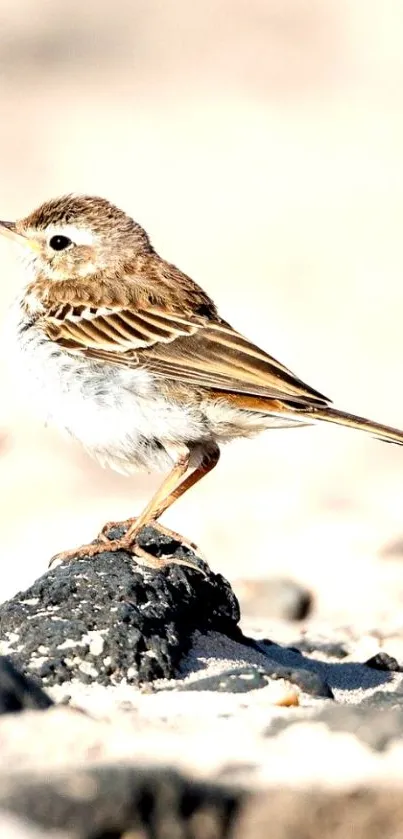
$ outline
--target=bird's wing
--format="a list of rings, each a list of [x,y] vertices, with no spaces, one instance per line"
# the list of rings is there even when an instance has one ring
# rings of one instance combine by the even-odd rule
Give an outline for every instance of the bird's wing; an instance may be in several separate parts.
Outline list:
[[[178,314],[171,314],[157,308],[135,310],[124,306],[103,307],[76,305],[66,303],[48,311],[42,322],[42,326],[45,330],[48,337],[69,349],[85,352],[91,349],[91,356],[96,358],[98,353],[108,353],[112,363],[122,363],[131,366],[138,364],[137,352],[151,347],[159,343],[163,344],[173,341],[179,336],[192,335],[200,326],[197,319],[193,321]]]
[[[198,315],[185,315],[155,307],[140,309],[126,307],[100,308],[65,304],[48,312],[41,325],[49,338],[68,350],[102,362],[129,367],[143,366],[157,377],[176,381],[205,389],[260,396],[272,399],[287,399],[303,405],[326,405],[329,400],[305,384],[289,370],[234,330],[225,322]]]

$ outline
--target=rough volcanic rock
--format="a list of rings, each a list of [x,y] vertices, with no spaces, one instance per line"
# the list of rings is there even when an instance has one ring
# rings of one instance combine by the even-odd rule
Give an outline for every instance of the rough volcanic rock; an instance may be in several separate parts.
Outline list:
[[[28,678],[21,673],[6,656],[0,656],[0,714],[8,713],[30,709],[45,709],[49,707],[53,704],[50,698],[39,686],[32,678]]]
[[[271,663],[270,665],[264,666],[257,664],[244,665],[227,670],[216,675],[200,679],[178,686],[177,690],[201,691],[205,690],[229,693],[245,693],[266,687],[271,680],[278,680],[282,679],[296,686],[305,693],[318,698],[333,698],[333,694],[327,682],[317,674],[308,670],[285,667]]]
[[[162,679],[180,679],[183,675],[183,664],[193,647],[196,635],[210,635],[212,640],[204,660],[212,658],[219,638],[235,641],[234,668],[230,660],[225,685],[229,692],[249,691],[266,686],[271,678],[288,680],[309,695],[331,698],[332,693],[326,681],[317,673],[307,671],[302,654],[294,655],[284,666],[271,658],[271,649],[280,649],[270,643],[261,644],[243,635],[238,625],[240,615],[238,602],[228,582],[220,575],[215,574],[199,559],[200,572],[184,566],[170,565],[161,570],[148,569],[135,563],[132,556],[123,551],[111,552],[107,550],[94,559],[80,559],[61,564],[41,577],[27,590],[0,606],[0,652],[5,650],[22,672],[31,673],[44,687],[79,681],[86,684],[115,685],[125,682],[133,685],[150,684]],[[158,556],[165,553],[183,558],[190,553],[176,542],[150,528],[144,528],[141,544]],[[208,677],[204,685],[183,688],[194,690],[218,690],[224,674],[217,672],[212,680]],[[190,668],[200,672],[200,661],[193,658]]]
[[[204,574],[182,566],[172,565],[161,571],[154,571],[135,564],[132,557],[124,552],[111,553],[106,550],[98,558],[89,560],[82,559],[63,564],[45,574],[26,591],[0,606],[0,650],[6,651],[20,668],[35,675],[43,685],[52,685],[75,679],[88,683],[94,681],[105,685],[118,683],[123,679],[135,684],[174,676],[180,660],[189,648],[195,631],[206,632],[213,629],[234,638],[242,637],[238,627],[239,607],[231,588],[221,575],[214,575],[203,562],[199,562]],[[144,540],[154,548],[156,554],[175,552],[183,558],[185,549],[147,527],[144,532]]]
[[[396,659],[385,652],[381,651],[366,661],[365,663],[368,667],[379,670],[383,671],[396,672],[402,672],[403,668],[401,667]]]

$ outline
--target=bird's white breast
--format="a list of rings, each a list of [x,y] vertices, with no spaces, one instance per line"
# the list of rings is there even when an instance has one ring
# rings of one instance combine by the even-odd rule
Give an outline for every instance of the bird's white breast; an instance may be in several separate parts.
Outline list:
[[[182,406],[176,406],[159,396],[152,375],[142,368],[131,369],[94,362],[81,356],[69,353],[48,338],[38,326],[32,325],[18,303],[14,306],[10,323],[9,346],[14,345],[13,361],[15,368],[14,382],[25,394],[29,411],[32,407],[46,419],[82,443],[88,451],[105,465],[109,465],[116,470],[129,473],[138,468],[168,469],[172,464],[172,459],[165,449],[184,442],[200,439],[200,418]]]

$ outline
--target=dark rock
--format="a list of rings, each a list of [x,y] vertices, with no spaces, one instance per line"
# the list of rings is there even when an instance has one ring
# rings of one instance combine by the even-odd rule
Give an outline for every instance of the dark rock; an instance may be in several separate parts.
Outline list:
[[[258,666],[250,665],[246,665],[228,670],[223,673],[178,686],[175,690],[186,691],[207,691],[238,693],[243,693],[262,688],[268,685],[269,679],[264,670]]]
[[[242,612],[245,615],[256,617],[261,616],[287,620],[304,620],[312,609],[313,601],[312,593],[297,582],[289,579],[275,578],[263,579],[244,579],[239,581],[240,594],[239,596]]]
[[[339,688],[345,690],[348,685],[348,690],[376,688],[391,681],[393,677],[390,672],[378,671],[367,667],[362,663],[349,661],[345,662],[323,660],[322,656],[315,658],[314,651],[320,647],[316,643],[312,649],[313,653],[308,657],[303,656],[299,649],[283,646],[273,643],[269,647],[262,641],[254,639],[248,639],[254,643],[256,649],[267,655],[271,661],[275,660],[283,668],[290,669],[298,675],[301,670],[313,673],[320,677],[322,683],[329,684],[333,690]]]
[[[120,837],[124,835],[152,836],[156,839],[171,837],[195,839],[223,839],[230,836],[244,796],[235,790],[229,791],[223,786],[192,781],[171,770],[157,768],[146,769],[129,766],[110,766],[84,769],[80,768],[49,778],[21,774],[8,778],[0,777],[0,808],[26,818],[45,829],[57,828],[69,831],[77,839],[89,839],[95,837]]]
[[[270,646],[275,645],[275,642],[272,640],[268,638],[263,638],[260,643],[265,646],[269,647]]]
[[[272,679],[285,679],[296,685],[304,692],[319,698],[334,698],[332,690],[326,678],[322,676],[311,660],[304,658],[299,650],[288,647],[282,647],[265,639],[261,641],[250,638],[245,638],[251,647],[266,655],[270,662],[262,667],[263,672]]]
[[[239,607],[229,583],[220,575],[214,575],[203,562],[204,574],[183,566],[171,565],[161,571],[154,571],[135,564],[131,555],[121,551],[113,553],[106,550],[98,558],[89,560],[82,559],[63,564],[38,579],[27,591],[0,605],[0,638],[7,640],[11,658],[24,671],[32,672],[46,685],[54,685],[75,678],[83,682],[95,681],[104,685],[118,683],[124,678],[135,684],[163,677],[173,678],[180,659],[190,648],[193,632],[215,630],[235,639],[243,637],[238,627]],[[186,549],[146,527],[144,536],[148,549],[186,556]]]
[[[316,673],[302,669],[294,669],[277,665],[270,665],[262,666],[257,664],[237,667],[215,676],[204,678],[174,688],[183,691],[198,691],[209,690],[218,692],[243,693],[266,687],[271,680],[284,679],[299,687],[303,692],[316,697],[333,698],[332,692],[328,684]]]
[[[0,714],[2,714],[30,709],[45,709],[51,706],[53,702],[41,688],[32,678],[28,678],[19,671],[7,657],[0,657]]]
[[[266,669],[266,673],[273,679],[284,679],[294,684],[304,692],[312,696],[319,698],[326,698],[333,699],[334,695],[328,682],[317,673],[303,668],[294,668],[278,665],[275,669]]]
[[[403,668],[399,664],[396,659],[385,652],[379,652],[365,662],[365,665],[373,669],[384,671],[399,672],[403,672]]]
[[[211,632],[211,658],[216,656],[214,634],[234,641],[234,667],[222,676],[184,686],[179,682],[178,689],[246,691],[265,686],[269,679],[285,679],[296,685],[304,692],[316,697],[333,698],[323,666],[268,641],[257,641],[244,635],[238,625],[240,616],[238,602],[228,582],[220,575],[213,574],[205,563],[198,559],[202,573],[184,566],[170,565],[158,571],[137,565],[131,555],[123,551],[111,552],[107,550],[94,559],[80,559],[62,564],[39,579],[25,592],[0,605],[0,640],[6,640],[10,656],[20,669],[35,676],[46,687],[75,680],[85,683],[96,683],[107,686],[117,684],[124,680],[133,685],[148,684],[159,679],[181,678],[184,671],[184,658],[190,652],[198,634],[206,636]],[[169,537],[161,535],[151,528],[144,528],[141,542],[150,552],[187,557],[191,552]],[[258,653],[258,660],[244,665],[245,647]]]
[[[301,653],[306,653],[310,655],[320,653],[330,657],[335,658],[340,660],[349,655],[349,651],[344,644],[320,639],[321,640],[316,639],[309,641],[306,638],[298,642],[298,646],[294,648],[288,648]]]

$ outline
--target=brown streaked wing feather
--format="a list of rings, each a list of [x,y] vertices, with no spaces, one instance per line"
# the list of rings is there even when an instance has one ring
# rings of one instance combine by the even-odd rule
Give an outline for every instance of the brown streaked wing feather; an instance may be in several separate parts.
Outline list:
[[[46,319],[45,329],[49,337],[72,351],[84,353],[89,357],[117,365],[132,367],[142,364],[155,375],[211,390],[260,396],[264,398],[288,399],[304,405],[326,405],[328,400],[296,377],[285,367],[254,345],[224,322],[213,322],[204,317],[184,317],[176,313],[156,308],[136,311],[128,308],[98,309],[65,307],[50,313]]]
[[[157,344],[141,351],[141,360],[155,374],[178,379],[183,382],[212,389],[218,389],[230,392],[262,396],[266,398],[288,399],[307,404],[328,404],[328,399],[304,383],[289,370],[234,330],[226,323],[210,323],[186,339],[180,337],[171,344],[167,345]]]
[[[145,347],[149,348],[157,342],[162,343],[173,341],[179,336],[190,335],[198,329],[200,325],[180,316],[176,317],[164,317],[164,313],[159,311],[134,311],[123,308],[107,309],[93,309],[82,307],[65,307],[48,313],[43,326],[49,338],[71,349],[84,352],[91,350],[95,358],[98,352],[111,354],[111,362],[116,355],[116,364],[121,354],[127,354],[126,361],[131,362],[133,353]]]

